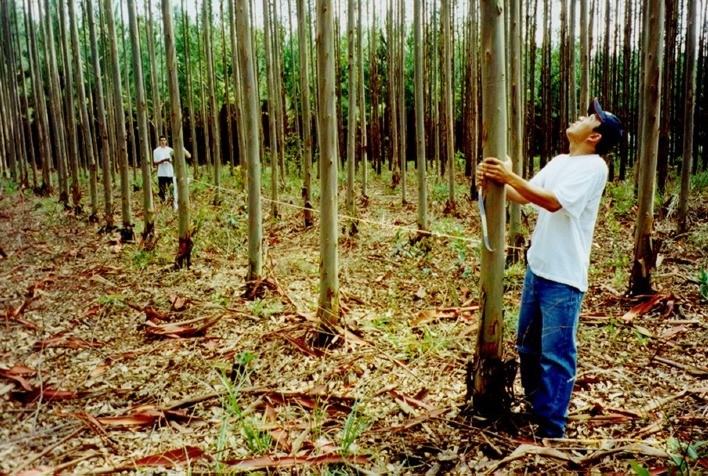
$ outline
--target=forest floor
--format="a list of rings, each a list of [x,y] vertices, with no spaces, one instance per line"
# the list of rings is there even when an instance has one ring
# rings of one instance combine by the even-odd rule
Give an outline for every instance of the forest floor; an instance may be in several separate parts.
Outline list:
[[[244,472],[299,474],[473,474],[507,472],[535,474],[609,472],[648,474],[708,471],[707,301],[700,293],[700,271],[708,269],[708,179],[696,186],[690,208],[691,232],[675,235],[675,210],[657,210],[656,235],[664,243],[653,281],[657,295],[626,297],[633,245],[634,201],[631,184],[609,184],[598,218],[590,275],[579,328],[579,365],[566,439],[536,440],[528,423],[504,428],[463,417],[466,363],[473,357],[478,323],[479,219],[467,189],[459,189],[456,216],[443,215],[447,189],[430,178],[430,249],[410,241],[416,234],[415,178],[407,185],[411,204],[401,206],[400,188],[390,189],[390,175],[371,176],[369,199],[359,201],[359,234],[347,236],[347,219],[342,219],[339,246],[342,326],[333,348],[313,348],[319,280],[319,227],[303,228],[300,201],[295,181],[282,192],[281,218],[274,220],[264,199],[264,293],[257,297],[244,297],[247,260],[245,197],[226,172],[220,207],[212,206],[213,191],[204,179],[191,183],[192,214],[197,227],[191,269],[175,271],[173,264],[177,249],[176,216],[169,204],[156,204],[158,244],[151,252],[138,243],[120,244],[118,234],[98,234],[99,226],[62,208],[56,199],[18,193],[4,181],[0,197],[0,327],[0,474],[94,474],[122,472],[189,474]],[[514,358],[514,331],[525,265],[513,264],[505,274],[505,358]],[[137,236],[142,229],[141,193],[133,193]]]

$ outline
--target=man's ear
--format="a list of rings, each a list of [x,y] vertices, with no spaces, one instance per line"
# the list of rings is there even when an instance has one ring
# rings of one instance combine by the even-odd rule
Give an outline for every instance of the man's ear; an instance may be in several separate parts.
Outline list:
[[[592,145],[595,146],[598,144],[602,137],[602,135],[598,132],[593,131],[588,137],[586,141]]]

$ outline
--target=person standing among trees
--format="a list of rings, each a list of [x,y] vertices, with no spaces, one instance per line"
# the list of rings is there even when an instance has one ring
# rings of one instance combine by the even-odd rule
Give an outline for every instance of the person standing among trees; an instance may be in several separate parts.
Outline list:
[[[596,97],[589,105],[587,116],[581,116],[566,129],[570,153],[556,156],[528,182],[513,172],[510,161],[503,162],[493,157],[485,158],[476,171],[476,179],[484,187],[486,181],[491,180],[505,185],[507,199],[522,204],[532,203],[539,213],[527,255],[527,267],[518,319],[517,344],[520,360],[521,381],[534,422],[538,424],[537,437],[563,438],[576,373],[577,357],[576,335],[582,299],[588,287],[587,277],[592,239],[600,202],[608,178],[608,167],[601,156],[609,152],[621,139],[623,125],[616,115],[603,111]]]
[[[159,138],[159,146],[153,150],[153,163],[158,168],[157,173],[159,190],[158,194],[163,204],[166,200],[168,186],[173,185],[173,209],[177,211],[177,186],[175,178],[172,159],[175,151],[167,145],[167,137],[162,134]],[[185,154],[187,158],[191,158],[191,154],[185,148]]]

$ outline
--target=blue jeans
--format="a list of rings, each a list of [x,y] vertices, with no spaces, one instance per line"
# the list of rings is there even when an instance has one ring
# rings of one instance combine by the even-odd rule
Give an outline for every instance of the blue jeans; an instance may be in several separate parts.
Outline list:
[[[517,335],[517,349],[519,353],[521,378],[527,400],[530,404],[536,421],[539,425],[537,434],[542,437],[560,437],[564,435],[568,408],[576,374],[577,353],[576,336],[581,305],[584,294],[576,288],[539,277],[527,268],[522,296]]]

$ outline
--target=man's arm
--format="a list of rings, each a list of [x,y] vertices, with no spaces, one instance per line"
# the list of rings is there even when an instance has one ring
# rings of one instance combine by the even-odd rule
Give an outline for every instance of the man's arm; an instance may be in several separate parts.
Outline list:
[[[505,163],[495,158],[486,158],[480,166],[478,174],[485,179],[490,179],[500,183],[506,184],[506,189],[510,200],[522,204],[530,202],[551,212],[561,210],[562,206],[552,191],[532,184],[516,174],[511,169],[508,163]]]

